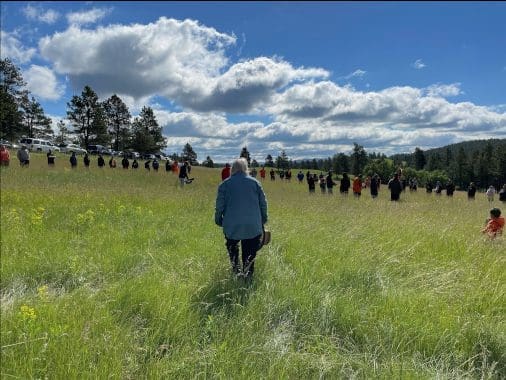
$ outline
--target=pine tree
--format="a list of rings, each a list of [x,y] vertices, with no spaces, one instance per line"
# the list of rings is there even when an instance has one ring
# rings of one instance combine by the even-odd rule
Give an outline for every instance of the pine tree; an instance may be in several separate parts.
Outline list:
[[[23,133],[23,112],[21,106],[23,100],[28,98],[29,91],[24,88],[26,84],[23,79],[20,69],[14,65],[10,58],[0,59],[0,137],[12,140]]]
[[[128,108],[121,98],[114,94],[102,104],[103,105],[107,119],[107,123],[109,128],[109,132],[113,137],[114,148],[116,151],[123,150],[129,145],[129,143],[131,132],[131,116]]]
[[[47,137],[53,135],[54,133],[51,127],[52,122],[51,119],[45,116],[44,111],[41,106],[32,95],[32,99],[25,98],[21,105],[23,112],[23,122],[24,130],[25,134],[29,137]]]
[[[423,150],[417,147],[415,150],[414,154],[415,168],[417,170],[423,170],[423,169],[426,164],[426,159]]]
[[[81,140],[87,149],[91,141],[102,140],[103,131],[101,130],[104,126],[102,122],[103,120],[105,123],[105,116],[97,95],[89,86],[85,86],[81,95],[81,96],[74,95],[69,103],[67,103],[67,115],[73,126],[75,133],[79,134]]]
[[[265,159],[265,163],[264,166],[267,167],[273,167],[274,165],[273,159],[271,155],[269,154],[268,154]]]
[[[355,142],[354,145],[353,152],[351,156],[352,166],[352,172],[355,176],[356,175],[360,174],[367,163],[367,155],[365,150],[363,146],[359,145]]]
[[[153,111],[151,107],[144,106],[142,109],[138,117],[135,118],[133,125],[133,137],[131,146],[135,151],[150,153],[155,153],[166,147],[166,140],[162,135],[160,126],[159,126]]]
[[[198,163],[197,159],[197,155],[190,144],[186,143],[183,149],[182,160],[187,161],[192,165],[197,165]]]

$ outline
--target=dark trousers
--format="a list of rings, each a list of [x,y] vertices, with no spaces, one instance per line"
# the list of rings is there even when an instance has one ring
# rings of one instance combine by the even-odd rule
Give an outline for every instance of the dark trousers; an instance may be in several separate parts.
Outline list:
[[[254,261],[256,254],[260,247],[260,240],[261,234],[251,239],[236,240],[232,239],[226,238],[226,245],[232,267],[233,273],[239,273],[239,242],[241,242],[242,258],[242,273],[247,277],[251,277],[254,271]]]

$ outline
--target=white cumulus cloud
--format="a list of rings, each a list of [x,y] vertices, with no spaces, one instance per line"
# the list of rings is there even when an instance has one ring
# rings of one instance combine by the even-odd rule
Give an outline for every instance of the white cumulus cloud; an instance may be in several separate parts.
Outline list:
[[[8,33],[0,30],[0,51],[2,59],[9,58],[18,63],[25,63],[29,61],[33,57],[37,50],[33,48],[27,48],[23,46],[21,42],[14,33]]]
[[[35,65],[31,65],[29,69],[23,72],[23,77],[27,83],[27,87],[29,91],[38,97],[48,100],[56,100],[60,99],[64,92],[65,86],[58,83],[57,79],[52,70],[46,67]]]

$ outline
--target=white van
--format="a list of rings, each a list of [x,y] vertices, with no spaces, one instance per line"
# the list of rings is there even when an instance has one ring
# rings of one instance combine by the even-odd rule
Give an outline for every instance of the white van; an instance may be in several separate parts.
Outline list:
[[[47,152],[50,150],[53,152],[60,152],[60,148],[55,145],[51,142],[47,140],[36,138],[23,138],[19,140],[20,145],[25,145],[30,151],[43,152]]]

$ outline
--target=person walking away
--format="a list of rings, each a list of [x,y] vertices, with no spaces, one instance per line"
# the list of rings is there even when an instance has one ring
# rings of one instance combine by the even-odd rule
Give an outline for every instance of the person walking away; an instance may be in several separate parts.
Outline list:
[[[88,154],[89,153],[85,153],[83,158],[84,166],[87,168],[89,168],[90,164],[90,160]]]
[[[50,148],[46,155],[47,159],[48,166],[53,167],[55,163],[55,158],[56,158],[53,154],[52,150]]]
[[[122,168],[124,169],[128,169],[130,165],[129,161],[126,155],[124,155],[122,161],[121,160]]]
[[[499,193],[499,200],[504,203],[506,202],[506,185],[505,183]]]
[[[442,185],[440,181],[438,180],[436,183],[435,192],[437,195],[441,195],[442,191]]]
[[[189,179],[188,174],[188,165],[189,165],[187,161],[185,161],[181,167],[179,173],[179,177],[178,175],[180,187],[183,187],[187,180]]]
[[[475,198],[476,191],[476,187],[474,183],[475,182],[471,182],[469,186],[467,191],[468,199],[469,200],[474,200]]]
[[[303,172],[302,171],[298,171],[300,172],[297,174],[298,183],[301,184],[303,182],[304,176]]]
[[[9,166],[10,162],[10,153],[6,146],[5,145],[1,145],[0,148],[0,165],[3,166]]]
[[[265,167],[262,167],[260,171],[259,170],[260,176],[260,177],[262,181],[265,180],[266,172]]]
[[[112,168],[116,168],[116,159],[115,161],[114,156],[111,156],[110,160],[109,161],[109,167]]]
[[[486,192],[486,193],[487,198],[490,204],[491,203],[494,201],[494,196],[496,191],[493,185],[490,185]]]
[[[28,150],[26,146],[25,145],[21,145],[23,146],[17,151],[17,157],[20,163],[20,166],[23,167],[28,167],[30,162],[30,155]]]
[[[345,171],[343,174],[343,177],[340,183],[340,193],[343,194],[348,194],[350,186],[350,180],[347,173]]]
[[[354,196],[358,198],[361,196],[362,184],[362,177],[363,176],[359,175],[353,179],[353,192]]]
[[[317,178],[316,179],[316,174],[314,175],[310,174],[307,176],[307,180],[309,189],[309,193],[315,193],[315,185]]]
[[[455,190],[455,186],[453,182],[450,180],[449,180],[446,186],[446,190],[447,196],[452,197]]]
[[[132,169],[136,169],[140,166],[139,165],[136,159],[134,158],[133,162],[132,163]]]
[[[102,155],[100,153],[97,160],[97,163],[99,168],[103,168],[105,165],[105,161]]]
[[[239,257],[239,242],[241,243],[242,257],[242,275],[247,279],[251,279],[254,272],[254,262],[257,252],[261,247],[261,237],[264,230],[264,224],[268,222],[267,201],[262,186],[257,180],[248,175],[248,165],[246,159],[240,158],[232,162],[231,177],[227,180],[222,182],[218,187],[215,211],[215,224],[223,228],[227,249],[233,273],[240,274]]]
[[[389,180],[388,187],[390,189],[391,195],[391,201],[398,201],[400,197],[400,193],[402,192],[402,185],[399,179],[399,176],[397,172],[390,181]]]
[[[167,159],[165,163],[165,167],[166,173],[170,172],[171,170],[171,165],[169,160]]]
[[[431,181],[428,181],[425,187],[426,189],[426,193],[428,194],[432,193],[433,187],[433,185]]]
[[[153,170],[156,172],[158,172],[159,167],[159,163],[157,159],[155,158],[152,163]]]
[[[325,194],[326,192],[326,182],[325,177],[320,177],[319,180],[319,184],[321,191],[322,194]]]
[[[144,165],[145,169],[148,169],[146,170],[150,171],[150,168],[151,160],[147,160]]]
[[[502,235],[503,230],[505,223],[505,219],[501,215],[501,210],[497,208],[490,209],[490,217],[491,218],[487,219],[486,226],[480,232],[487,234],[491,239],[495,239],[497,236]]]
[[[72,170],[73,169],[77,167],[77,158],[75,152],[72,152],[71,156],[69,160],[71,165]]]
[[[275,173],[274,169],[271,168],[270,173],[270,177],[271,181],[275,181]]]
[[[230,164],[228,163],[226,163],[224,168],[222,169],[221,173],[221,177],[222,181],[223,181],[230,177],[231,170],[230,168]]]
[[[371,196],[373,199],[377,197],[378,195],[378,176],[376,173],[371,179],[370,186],[370,190]]]
[[[326,176],[326,181],[327,193],[329,194],[333,194],[333,187],[337,184],[333,181],[332,176],[332,171],[329,171],[327,177]]]

